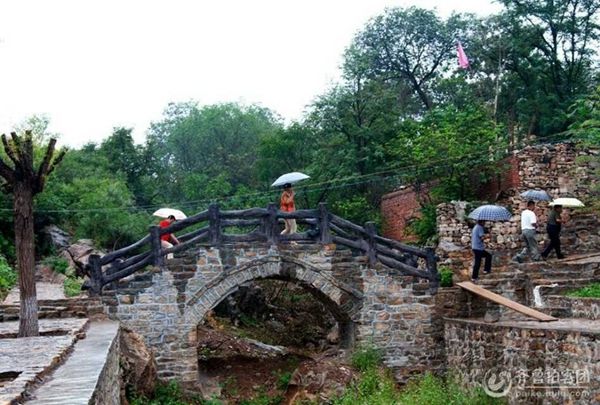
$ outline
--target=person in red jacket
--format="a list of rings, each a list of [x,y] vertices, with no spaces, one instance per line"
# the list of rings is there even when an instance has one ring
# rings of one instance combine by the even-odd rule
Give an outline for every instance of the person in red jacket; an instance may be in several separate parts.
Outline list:
[[[291,183],[288,183],[283,186],[284,190],[281,196],[280,203],[280,210],[284,212],[295,212],[294,194]],[[297,228],[295,219],[284,219],[285,227],[281,234],[291,234],[296,233]]]
[[[170,233],[166,233],[161,236],[161,246],[164,250],[172,247],[180,243],[174,235]],[[159,224],[160,228],[165,228],[171,225],[176,220],[174,216],[170,215],[167,219],[162,220]],[[174,254],[170,253],[167,255],[167,259],[172,259]]]

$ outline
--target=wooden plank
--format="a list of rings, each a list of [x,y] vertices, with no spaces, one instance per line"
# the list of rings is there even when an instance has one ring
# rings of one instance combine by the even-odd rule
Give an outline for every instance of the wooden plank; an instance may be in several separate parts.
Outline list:
[[[518,312],[543,322],[557,321],[558,319],[511,300],[507,298],[481,287],[471,282],[465,282],[457,283],[458,286],[468,291],[478,295],[484,298]]]

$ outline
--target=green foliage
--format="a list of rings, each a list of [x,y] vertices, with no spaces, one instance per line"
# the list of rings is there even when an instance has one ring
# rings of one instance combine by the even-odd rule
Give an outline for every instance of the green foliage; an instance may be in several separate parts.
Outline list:
[[[565,294],[566,296],[575,297],[581,297],[600,298],[600,283],[593,283],[586,286],[576,290],[570,291]]]
[[[279,375],[277,383],[279,389],[284,390],[286,390],[291,380],[292,374],[293,373],[288,371],[283,373]]]
[[[335,399],[333,402],[334,405],[355,405],[359,404],[363,405],[386,405],[398,403],[397,399],[398,395],[395,382],[392,376],[388,373],[375,367],[376,368],[370,368],[364,371],[357,382],[353,383],[351,387],[339,398]]]
[[[425,204],[420,209],[421,217],[413,220],[410,224],[409,228],[410,232],[418,236],[419,244],[426,244],[430,239],[436,235],[437,229],[436,206],[433,204]]]
[[[16,271],[11,268],[4,257],[0,254],[0,301],[5,297],[9,290],[13,287],[17,280],[17,275]]]
[[[421,378],[409,384],[398,397],[398,403],[409,405],[419,405],[423,404],[434,405],[462,404],[483,405],[499,404],[504,403],[499,399],[488,397],[480,388],[474,390],[468,391],[464,389],[452,378],[442,379],[431,374],[427,373]]]
[[[378,367],[382,361],[382,351],[371,344],[365,344],[358,347],[354,352],[351,360],[352,366],[360,371],[364,371]]]
[[[69,263],[64,257],[56,256],[48,256],[41,262],[45,265],[52,268],[52,270],[61,274],[66,275],[69,267]]]
[[[439,268],[440,278],[441,276],[440,282],[440,286],[443,287],[452,287],[453,283],[453,272],[450,268],[446,267],[441,267]]]

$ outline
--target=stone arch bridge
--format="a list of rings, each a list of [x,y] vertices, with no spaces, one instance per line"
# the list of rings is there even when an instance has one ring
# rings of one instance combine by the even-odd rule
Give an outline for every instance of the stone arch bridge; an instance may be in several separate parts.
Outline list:
[[[242,211],[219,211],[215,205],[204,212],[163,229],[152,227],[148,236],[133,245],[102,257],[92,256],[88,267],[90,292],[100,294],[110,317],[142,335],[155,353],[160,378],[175,378],[187,385],[197,383],[199,378],[197,354],[197,327],[209,311],[244,284],[261,279],[277,279],[297,283],[310,292],[327,307],[340,326],[342,345],[349,347],[357,342],[368,341],[382,349],[386,363],[395,370],[397,379],[401,381],[412,373],[442,367],[442,354],[437,343],[439,323],[435,316],[433,295],[439,282],[433,252],[401,244],[375,235],[373,223],[359,226],[329,213],[323,204],[316,210],[301,210],[291,214],[279,212],[272,205],[265,209],[254,209]],[[307,231],[294,235],[279,235],[278,218],[296,218]],[[180,231],[190,227],[195,229],[179,237],[181,244],[169,249],[160,248],[161,233]],[[176,252],[176,259],[165,260],[165,254]],[[226,233],[229,227],[238,233]],[[239,233],[250,228],[251,232]]]

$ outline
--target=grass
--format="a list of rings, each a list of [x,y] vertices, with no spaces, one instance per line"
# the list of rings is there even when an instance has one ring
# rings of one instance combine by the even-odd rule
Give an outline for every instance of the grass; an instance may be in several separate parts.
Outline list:
[[[141,396],[131,395],[129,399],[130,405],[223,405],[223,403],[217,399],[203,400],[197,397],[186,397],[182,391],[179,385],[176,381],[171,381],[165,384],[158,384],[151,399]]]
[[[579,289],[567,292],[565,295],[571,297],[594,298],[600,298],[600,283],[593,283]]]
[[[429,373],[413,381],[402,390],[398,389],[394,378],[390,371],[381,366],[382,357],[380,352],[372,346],[366,345],[357,350],[352,357],[352,365],[361,371],[360,377],[348,388],[344,394],[333,401],[333,405],[389,405],[393,404],[414,405],[485,405],[502,404],[502,401],[488,396],[481,389],[467,390],[461,387],[455,379],[437,377]]]

